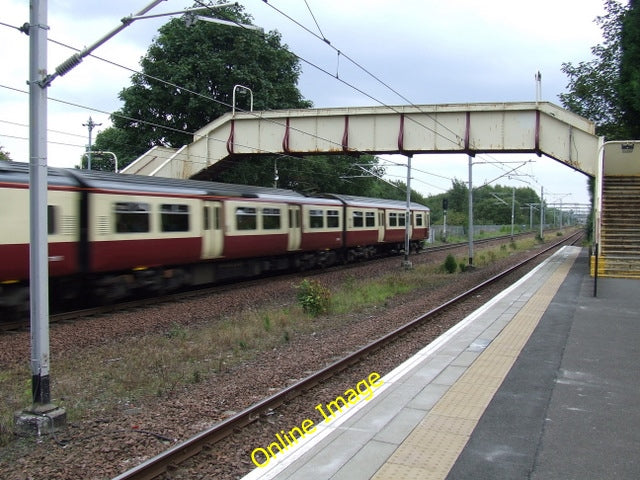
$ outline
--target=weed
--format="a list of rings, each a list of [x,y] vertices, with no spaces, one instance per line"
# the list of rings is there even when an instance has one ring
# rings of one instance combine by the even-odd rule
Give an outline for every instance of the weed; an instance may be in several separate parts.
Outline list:
[[[447,256],[443,265],[444,270],[448,273],[452,274],[453,272],[454,274],[457,269],[457,263],[455,257],[451,254],[447,255]]]
[[[331,297],[330,291],[316,280],[312,280],[304,279],[297,288],[298,289],[297,298],[302,307],[304,312],[309,314],[314,317],[327,312],[329,308]]]
[[[187,336],[187,331],[184,326],[174,322],[169,329],[166,334],[167,338],[174,339],[185,340]]]
[[[265,331],[268,332],[272,330],[271,320],[268,314],[265,314],[263,317],[263,326]]]

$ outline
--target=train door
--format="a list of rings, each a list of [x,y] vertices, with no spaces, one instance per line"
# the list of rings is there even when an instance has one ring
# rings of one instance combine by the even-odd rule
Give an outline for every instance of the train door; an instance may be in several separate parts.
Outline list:
[[[289,205],[288,212],[288,250],[291,251],[299,250],[301,247],[301,205]]]
[[[378,213],[378,243],[382,243],[384,241],[385,231],[385,224],[386,226],[385,217],[385,211],[379,208]]]
[[[221,202],[204,201],[203,203],[202,254],[202,259],[221,257],[223,250],[223,235],[221,213]]]

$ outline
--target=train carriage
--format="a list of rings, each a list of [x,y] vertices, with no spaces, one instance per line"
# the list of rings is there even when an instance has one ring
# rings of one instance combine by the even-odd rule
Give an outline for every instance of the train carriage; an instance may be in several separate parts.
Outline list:
[[[305,251],[342,249],[343,245],[343,237],[344,221],[342,203],[336,200],[315,198],[308,198],[301,206],[301,236],[300,249]]]
[[[28,294],[30,229],[29,172],[28,165],[0,161],[0,306],[17,307],[24,309],[28,307]],[[61,170],[51,170],[49,178],[49,186],[47,212],[48,248],[49,272],[52,277],[68,277],[79,273],[79,241],[80,235],[78,222],[80,199],[80,193],[75,182],[68,178]]]
[[[369,257],[382,253],[403,250],[406,232],[406,203],[398,200],[377,199],[348,195],[331,194],[330,197],[338,199],[343,203],[346,221],[344,242],[352,257],[364,256]],[[417,249],[422,241],[427,240],[429,236],[429,208],[411,201],[410,206],[409,238],[413,248]]]
[[[49,168],[48,207],[49,272],[52,298],[94,297],[112,301],[131,292],[173,289],[185,284],[200,284],[280,270],[330,265],[338,261],[396,252],[403,248],[405,207],[402,202],[343,195],[305,196],[289,190],[186,180],[179,180],[68,169]],[[0,162],[0,220],[3,226],[0,239],[0,306],[24,305],[28,297],[29,257],[29,165],[11,162]],[[414,247],[428,237],[429,211],[423,205],[411,204],[411,242]]]

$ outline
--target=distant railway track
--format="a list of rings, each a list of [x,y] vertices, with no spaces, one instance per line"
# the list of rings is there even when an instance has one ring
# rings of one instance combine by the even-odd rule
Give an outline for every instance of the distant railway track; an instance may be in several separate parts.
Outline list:
[[[273,395],[222,421],[210,428],[156,456],[114,478],[116,480],[153,479],[170,470],[175,471],[179,464],[226,438],[247,425],[259,419],[263,415],[295,397],[300,395],[321,383],[359,362],[365,357],[392,343],[404,335],[452,307],[475,295],[538,258],[563,245],[579,243],[584,234],[580,231],[567,236],[535,253],[524,260],[466,291],[452,299],[370,343],[356,351]]]
[[[61,322],[119,311],[145,307],[147,305],[182,300],[190,297],[214,294],[237,288],[244,288],[264,279],[262,278],[242,280],[232,283],[201,288],[162,295],[139,298],[107,305],[102,305],[64,312],[57,312],[50,315],[49,319],[50,323]],[[531,232],[518,233],[520,234],[498,236],[474,240],[474,245],[479,246],[499,242],[509,241],[513,238],[522,238],[536,234]],[[0,331],[8,331],[29,328],[29,321],[25,318],[6,321],[0,321]],[[458,249],[467,246],[469,242],[465,242],[437,245],[422,250],[419,254],[427,254]],[[357,265],[357,263],[347,265],[335,266],[330,268],[346,268]],[[327,270],[317,269],[304,274],[308,275]],[[300,272],[289,274],[293,277],[299,276]]]

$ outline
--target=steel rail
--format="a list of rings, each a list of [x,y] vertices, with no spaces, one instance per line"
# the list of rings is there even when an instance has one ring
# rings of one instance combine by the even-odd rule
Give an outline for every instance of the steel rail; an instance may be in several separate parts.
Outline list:
[[[112,479],[113,480],[151,480],[166,472],[170,466],[174,466],[199,453],[204,447],[218,442],[244,426],[256,420],[264,413],[310,389],[322,381],[333,376],[350,366],[357,363],[364,357],[390,343],[418,326],[423,322],[489,285],[501,279],[539,257],[563,244],[574,244],[583,236],[583,232],[579,231],[547,247],[514,266],[509,268],[402,326],[375,340],[349,355],[337,361],[275,394],[222,421],[193,437],[173,447]]]

